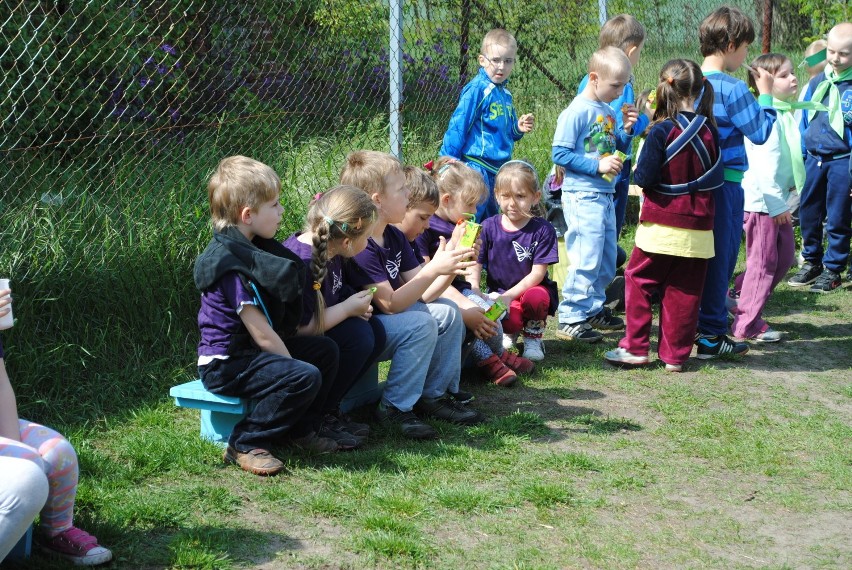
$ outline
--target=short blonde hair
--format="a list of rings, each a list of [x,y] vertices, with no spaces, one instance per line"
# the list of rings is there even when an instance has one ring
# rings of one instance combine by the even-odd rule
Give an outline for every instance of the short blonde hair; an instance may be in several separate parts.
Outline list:
[[[619,14],[606,21],[602,27],[599,36],[599,47],[602,48],[612,46],[616,47],[626,52],[631,48],[641,46],[645,40],[646,35],[644,26],[634,17],[628,14]]]
[[[424,203],[427,203],[437,208],[439,206],[440,198],[439,190],[435,181],[421,168],[410,165],[406,165],[403,169],[409,193],[409,198],[408,209],[412,208]]]
[[[473,203],[480,204],[488,197],[488,189],[481,174],[465,164],[453,158],[444,156],[435,161],[431,174],[436,183],[441,196],[446,195],[459,199],[466,203]]]
[[[481,53],[485,54],[487,47],[491,45],[499,45],[511,48],[517,49],[517,42],[513,35],[504,29],[499,28],[495,28],[486,33],[486,34],[483,38],[481,46]]]
[[[276,199],[280,194],[281,182],[279,177],[272,168],[256,160],[244,156],[236,155],[222,159],[208,181],[208,196],[213,227],[217,231],[222,231],[228,227],[238,225],[241,212],[246,206],[255,212],[265,203]]]
[[[604,78],[613,78],[625,72],[629,75],[632,71],[632,66],[624,51],[614,46],[603,47],[593,53],[589,60],[588,69],[589,73],[594,72]]]
[[[375,194],[384,195],[386,180],[386,176],[403,173],[402,166],[397,158],[387,153],[368,150],[358,150],[348,154],[340,176],[340,184],[349,185],[359,188],[371,196]]]

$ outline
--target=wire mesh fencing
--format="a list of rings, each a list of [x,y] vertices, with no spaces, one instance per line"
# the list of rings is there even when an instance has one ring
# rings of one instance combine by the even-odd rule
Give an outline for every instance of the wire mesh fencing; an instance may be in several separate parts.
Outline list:
[[[660,64],[672,55],[698,59],[697,26],[718,2],[674,0],[601,1],[597,0],[424,0],[402,3],[400,51],[390,50],[390,0],[334,0],[227,2],[217,0],[9,0],[0,3],[0,113],[3,119],[0,134],[0,274],[13,278],[18,325],[3,335],[15,356],[9,363],[21,383],[34,385],[49,403],[60,390],[57,378],[71,378],[82,392],[120,378],[133,378],[141,395],[191,372],[198,300],[190,275],[194,258],[210,237],[205,181],[221,157],[241,153],[270,164],[282,176],[287,232],[299,228],[309,196],[334,184],[345,153],[360,148],[388,150],[392,58],[401,59],[402,81],[399,105],[405,161],[433,158],[462,87],[478,70],[479,42],[489,28],[504,27],[516,36],[520,48],[511,86],[518,108],[538,112],[537,134],[520,149],[545,166],[556,115],[572,99],[596,43],[601,17],[627,11],[646,25],[647,39],[636,82],[651,87]],[[806,43],[849,15],[847,3],[810,0],[748,0],[737,4],[751,15],[760,33],[770,30],[772,48],[799,54]],[[99,392],[93,412],[110,407],[109,392]]]

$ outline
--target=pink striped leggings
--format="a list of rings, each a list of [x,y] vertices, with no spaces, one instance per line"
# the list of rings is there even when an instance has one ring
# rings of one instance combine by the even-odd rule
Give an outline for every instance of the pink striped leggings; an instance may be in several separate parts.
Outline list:
[[[78,480],[78,462],[76,454],[70,443],[59,433],[47,427],[21,419],[19,421],[21,442],[0,437],[0,456],[26,459],[35,462],[44,470],[50,486],[47,501],[41,512],[40,527],[48,536],[54,536],[72,527],[73,512]]]

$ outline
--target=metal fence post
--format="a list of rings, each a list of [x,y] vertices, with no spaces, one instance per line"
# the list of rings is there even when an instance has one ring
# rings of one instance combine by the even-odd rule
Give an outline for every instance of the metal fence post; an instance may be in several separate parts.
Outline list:
[[[389,25],[390,30],[389,47],[389,83],[390,99],[389,134],[390,152],[401,161],[402,157],[401,104],[401,98],[403,86],[402,67],[402,0],[391,0],[390,4]]]

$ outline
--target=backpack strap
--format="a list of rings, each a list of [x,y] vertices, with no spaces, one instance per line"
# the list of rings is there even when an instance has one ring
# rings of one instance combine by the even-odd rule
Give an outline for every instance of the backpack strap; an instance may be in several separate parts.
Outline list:
[[[701,129],[706,123],[706,117],[697,114],[691,121],[679,113],[677,120],[683,130],[666,148],[666,159],[664,164],[671,160],[688,145],[692,148],[700,160],[705,172],[696,180],[674,185],[660,184],[659,188],[663,193],[675,195],[701,191],[711,190],[721,185],[706,186],[708,180],[718,178],[718,169],[722,166],[721,153],[718,153],[715,163],[711,161],[711,156],[703,141],[698,135]]]

